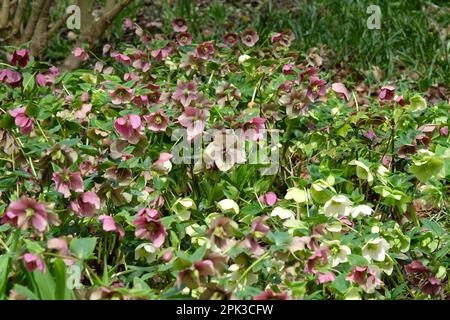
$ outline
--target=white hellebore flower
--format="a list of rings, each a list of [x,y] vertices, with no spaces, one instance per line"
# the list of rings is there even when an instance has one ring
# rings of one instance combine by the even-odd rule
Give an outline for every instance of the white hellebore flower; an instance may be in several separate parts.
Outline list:
[[[347,246],[345,245],[341,245],[339,240],[334,240],[330,241],[325,241],[325,242],[328,246],[330,250],[330,256],[332,264],[332,268],[342,263],[348,262],[348,257],[351,253],[351,249]]]
[[[284,220],[289,219],[293,219],[294,217],[294,212],[293,212],[290,210],[281,207],[277,207],[271,212],[271,216],[278,216],[282,219]]]
[[[181,221],[186,221],[190,219],[191,210],[195,210],[196,206],[194,202],[191,198],[179,198],[175,203],[172,208],[173,210],[177,215]]]
[[[289,200],[293,199],[296,203],[306,203],[308,199],[308,196],[306,190],[294,187],[289,189],[288,188],[286,195],[285,194],[285,199]]]
[[[232,212],[238,215],[239,211],[239,207],[237,203],[233,200],[229,199],[224,199],[219,202],[217,206],[223,212],[221,213]]]
[[[390,247],[389,243],[383,238],[379,237],[371,240],[363,246],[362,251],[362,256],[368,260],[368,261],[372,261],[372,260],[381,262],[385,260],[386,254],[387,251]]]
[[[349,215],[351,211],[351,207],[352,203],[348,197],[344,195],[335,195],[329,200],[324,204],[323,211],[324,214],[329,217],[345,216]]]
[[[251,58],[249,55],[245,54],[243,55],[241,55],[238,59],[238,61],[241,65],[242,64],[246,61]]]
[[[142,243],[135,248],[135,260],[144,259],[145,259],[147,263],[150,263],[155,260],[157,248],[151,243]]]
[[[372,215],[373,209],[366,205],[358,205],[352,209],[351,214],[352,218],[355,218],[361,215],[368,216]]]

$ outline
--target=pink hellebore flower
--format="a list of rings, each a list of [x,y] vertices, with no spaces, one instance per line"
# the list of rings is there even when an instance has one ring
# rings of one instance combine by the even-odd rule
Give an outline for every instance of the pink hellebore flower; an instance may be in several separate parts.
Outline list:
[[[347,88],[343,85],[345,84],[339,83],[333,83],[331,89],[338,95],[344,96],[346,101],[349,101],[349,94]]]
[[[231,47],[235,46],[239,41],[240,39],[239,35],[234,33],[228,33],[224,35],[223,39],[225,44]]]
[[[66,241],[62,238],[53,238],[47,241],[47,248],[50,250],[56,250],[59,255],[70,257],[71,254],[68,248],[68,245]],[[70,258],[65,258],[67,259],[64,259],[65,264],[69,266],[74,264],[74,260]]]
[[[327,91],[325,84],[327,82],[314,76],[310,78],[310,82],[308,87],[307,90],[306,96],[312,101],[314,101],[317,97],[326,95]]]
[[[30,253],[26,253],[22,258],[25,268],[30,272],[32,272],[37,269],[41,271],[41,272],[45,272],[45,266],[42,260],[39,256]]]
[[[95,210],[100,208],[100,200],[98,196],[93,192],[84,192],[79,194],[77,198],[70,203],[71,208],[78,216],[83,217],[91,217],[95,214]]]
[[[293,32],[291,30],[287,30],[276,34],[271,37],[271,43],[276,47],[289,47],[291,44],[294,39],[295,41],[295,36]]]
[[[373,269],[367,266],[361,267],[355,266],[352,272],[347,276],[346,280],[355,283],[359,284],[364,291],[368,293],[373,293],[377,287],[383,283],[379,278],[375,269]]]
[[[24,49],[25,50],[15,50],[12,55],[10,61],[11,65],[16,66],[23,68],[27,65],[30,59],[29,58],[29,54],[28,50]]]
[[[273,206],[278,200],[277,194],[273,192],[269,192],[264,195],[263,195],[258,198],[261,203],[269,206]]]
[[[294,74],[294,64],[290,63],[285,65],[282,68],[282,73],[285,75],[289,75]]]
[[[263,137],[265,128],[264,123],[265,123],[265,119],[261,117],[256,117],[244,124],[244,138],[249,140],[256,141],[261,140]]]
[[[176,90],[172,95],[172,99],[173,99],[179,102],[185,107],[189,106],[197,97],[196,92],[196,86],[195,82],[191,81],[192,82],[184,82],[178,81]]]
[[[173,155],[169,153],[161,152],[158,159],[152,165],[152,169],[163,173],[167,173],[171,170],[172,166],[171,162],[170,161],[173,157]]]
[[[59,73],[59,69],[53,66],[45,73],[39,73],[36,77],[36,81],[39,86],[50,86],[54,84]]]
[[[312,273],[316,274],[318,272],[315,268],[316,264],[326,264],[328,260],[328,255],[327,255],[329,250],[327,248],[323,248],[317,250],[308,258],[304,271],[308,273]]]
[[[253,297],[253,300],[288,300],[288,294],[284,292],[276,293],[271,289],[267,289],[262,293]]]
[[[336,278],[335,274],[332,272],[324,273],[320,273],[319,271],[319,274],[317,282],[320,284],[322,283],[333,282]]]
[[[127,55],[116,52],[115,52],[111,54],[111,57],[117,61],[122,63],[126,65],[130,65],[131,63],[131,58],[128,56]]]
[[[138,143],[142,135],[142,124],[141,119],[139,115],[129,114],[122,117],[116,119],[114,126],[117,132],[130,143],[134,144]]]
[[[180,46],[186,46],[191,44],[192,42],[192,36],[191,34],[186,32],[182,32],[182,33],[177,34],[176,39],[177,41]]]
[[[84,48],[76,47],[72,52],[72,53],[74,56],[82,61],[85,61],[89,59],[89,56],[86,50],[82,49]]]
[[[99,215],[98,220],[102,222],[103,228],[104,231],[109,232],[114,232],[118,233],[120,238],[122,238],[125,236],[125,232],[123,227],[120,224],[116,223],[113,217],[106,215]]]
[[[395,87],[391,86],[386,86],[382,87],[379,93],[379,99],[383,101],[383,100],[387,100],[388,101],[393,99],[395,94]]]
[[[181,17],[176,17],[172,22],[172,26],[174,31],[177,32],[186,32],[188,29],[188,24],[186,20],[185,19]]]
[[[163,113],[165,112],[161,109],[148,115],[143,116],[145,120],[148,124],[148,127],[151,131],[156,132],[165,131],[168,125],[168,117]]]
[[[16,126],[18,126],[21,133],[24,134],[28,134],[32,131],[34,127],[34,123],[33,119],[26,116],[26,111],[25,107],[20,107],[22,108],[17,108],[9,111],[10,115],[15,118],[15,122]]]
[[[23,197],[17,201],[11,202],[2,218],[2,223],[6,223],[17,227],[23,230],[27,230],[31,225],[35,229],[40,232],[44,232],[48,226],[48,222],[49,218],[44,205],[31,198]]]
[[[241,33],[241,40],[244,45],[248,47],[253,47],[259,39],[259,37],[257,33],[254,29],[248,29]]]
[[[135,235],[138,238],[147,240],[152,241],[153,245],[158,248],[162,246],[167,235],[166,231],[160,220],[159,211],[152,209],[144,208],[139,211],[133,223],[136,226]]]
[[[119,85],[115,90],[111,90],[109,91],[112,103],[117,105],[129,102],[131,100],[133,93],[134,95],[134,90],[130,88],[123,86]]]
[[[414,260],[409,264],[404,266],[406,272],[411,274],[412,273],[428,273],[432,271],[428,268],[429,267],[424,266],[420,260]]]
[[[0,83],[5,83],[12,87],[17,87],[21,85],[23,79],[22,74],[18,72],[13,70],[5,69],[1,69],[0,72]]]
[[[53,173],[53,180],[56,185],[56,191],[57,191],[63,194],[65,198],[69,198],[71,194],[70,191],[80,192],[84,191],[83,185],[83,181],[80,172],[72,172],[68,169],[64,169],[58,173]]]
[[[199,58],[207,60],[211,58],[214,54],[215,51],[213,42],[209,41],[208,42],[204,42],[200,44],[196,47],[195,54],[196,57]]]
[[[206,118],[209,114],[208,110],[204,110],[192,107],[185,107],[185,111],[178,117],[178,121],[183,127],[187,128],[187,137],[189,141],[190,141],[198,135],[202,133],[205,127],[206,123]]]
[[[438,296],[441,291],[441,280],[435,277],[429,277],[426,283],[421,288],[423,292],[432,296]]]

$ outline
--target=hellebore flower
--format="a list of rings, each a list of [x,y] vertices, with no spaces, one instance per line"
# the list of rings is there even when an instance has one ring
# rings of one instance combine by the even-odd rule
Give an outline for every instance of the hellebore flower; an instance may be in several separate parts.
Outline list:
[[[10,115],[15,118],[15,122],[16,126],[18,126],[21,133],[24,134],[28,134],[33,130],[34,126],[34,120],[31,118],[27,117],[25,107],[20,107],[22,108],[17,108],[9,111]]]
[[[262,139],[264,134],[265,126],[264,127],[265,119],[261,117],[256,117],[245,123],[243,127],[244,133],[244,139],[248,140],[257,141]]]
[[[335,195],[324,204],[323,211],[324,214],[329,217],[347,216],[349,215],[351,211],[351,207],[352,203],[349,198],[345,195]]]
[[[276,47],[289,47],[291,44],[294,39],[295,41],[295,36],[293,32],[291,30],[287,30],[276,34],[271,37],[271,43]]]
[[[308,273],[312,273],[316,274],[318,272],[315,268],[317,264],[322,265],[327,263],[328,259],[328,255],[329,249],[327,248],[322,248],[317,250],[309,257],[305,266],[304,271]]]
[[[195,54],[196,57],[199,58],[207,60],[211,58],[214,54],[215,51],[213,42],[209,41],[208,42],[204,42],[200,44],[196,47]]]
[[[347,88],[341,83],[333,83],[331,87],[334,92],[338,95],[340,95],[344,97],[346,101],[349,101],[350,98],[349,95]]]
[[[161,109],[148,115],[143,116],[143,117],[148,124],[148,127],[151,131],[156,132],[165,131],[168,125],[168,117],[163,113],[165,112]]]
[[[54,84],[56,80],[56,78],[59,74],[59,69],[53,66],[48,70],[48,72],[43,73],[39,73],[36,77],[36,81],[39,86],[50,86]]]
[[[155,60],[159,62],[165,59],[176,49],[176,45],[172,42],[169,42],[165,47],[153,50],[151,53],[151,55]]]
[[[71,194],[70,191],[80,192],[84,192],[83,185],[83,181],[80,172],[72,172],[68,169],[64,169],[58,173],[53,173],[53,178],[52,178],[56,185],[56,191],[62,193],[65,198],[69,198]]]
[[[47,241],[47,248],[50,250],[56,250],[59,255],[69,257],[71,254],[69,250],[67,242],[62,238],[53,238]],[[65,258],[64,260],[65,264],[69,266],[74,264],[74,259],[69,258]]]
[[[212,222],[210,228],[206,232],[206,236],[210,237],[212,243],[213,243],[218,247],[222,249],[226,248],[230,243],[230,239],[234,234],[234,230],[237,229],[237,225],[234,221],[227,217],[221,217],[219,216]]]
[[[258,198],[258,199],[262,205],[263,204],[270,206],[273,206],[278,200],[277,194],[273,192],[269,192],[259,197]]]
[[[197,108],[193,107],[185,107],[184,112],[178,117],[178,121],[181,125],[187,129],[187,139],[190,141],[198,135],[202,133],[205,127],[206,123],[206,119],[209,115],[209,111],[207,110]]]
[[[113,52],[115,53],[111,53],[111,57],[118,62],[120,62],[126,65],[130,65],[131,63],[132,62],[130,57],[124,54],[119,53],[117,52]]]
[[[232,47],[236,46],[240,39],[239,35],[234,33],[228,33],[224,35],[223,39],[225,44],[231,47]]]
[[[102,226],[104,231],[109,232],[114,232],[118,233],[120,238],[123,238],[125,234],[124,228],[119,224],[115,221],[113,217],[106,215],[99,215],[98,220],[102,222]]]
[[[75,57],[82,61],[85,61],[89,59],[89,56],[86,50],[82,49],[84,48],[76,47],[72,52],[72,53],[74,56]]]
[[[227,171],[231,169],[235,164],[240,164],[246,162],[246,155],[244,145],[244,140],[240,140],[232,131],[231,134],[228,130],[224,133],[219,133],[214,136],[214,140],[205,148],[204,153],[204,160],[206,164],[211,168],[213,162],[220,171]],[[188,134],[189,137],[189,131]]]
[[[24,49],[25,50],[15,50],[12,55],[10,61],[11,65],[16,66],[23,68],[27,65],[30,59],[29,58],[29,54],[28,50]]]
[[[233,212],[231,213],[238,214],[239,212],[239,207],[237,203],[233,200],[229,199],[222,199],[217,205],[217,206],[222,213]]]
[[[131,99],[134,92],[134,90],[130,88],[120,85],[114,90],[110,90],[109,93],[113,104],[117,105],[125,103],[130,102]]]
[[[389,101],[393,99],[394,99],[395,91],[395,87],[389,86],[385,86],[381,88],[378,98],[383,101]]]
[[[294,74],[294,64],[290,63],[285,65],[282,68],[282,73],[285,75],[289,75]]]
[[[36,231],[43,232],[47,230],[49,218],[44,205],[31,198],[23,197],[21,199],[10,203],[10,204],[7,208],[5,213],[2,218],[2,222],[16,227],[23,230],[27,230],[31,225]]]
[[[318,279],[317,281],[319,284],[324,283],[333,282],[336,278],[335,274],[334,273],[330,271],[331,272],[324,273],[318,272]]]
[[[409,264],[404,266],[406,272],[411,274],[414,273],[428,273],[432,271],[428,268],[429,267],[424,266],[420,260],[414,260]]]
[[[84,192],[79,194],[77,198],[70,203],[71,208],[78,216],[83,217],[91,217],[95,215],[95,210],[100,208],[100,200],[98,196],[93,192]]]
[[[276,293],[271,289],[267,289],[262,293],[253,297],[253,300],[288,300],[289,297],[287,293],[285,292]]]
[[[175,32],[186,32],[188,29],[188,25],[187,21],[184,18],[180,17],[176,17],[172,22],[172,27]]]
[[[139,115],[132,114],[128,114],[115,120],[114,126],[117,132],[130,143],[134,144],[138,143],[142,135],[142,124],[141,119]]]
[[[157,249],[152,243],[142,243],[135,248],[135,260],[145,259],[147,263],[149,263],[153,262],[156,258],[157,252],[156,253]]]
[[[172,167],[172,162],[169,160],[173,158],[173,155],[169,153],[161,152],[158,159],[152,165],[152,169],[159,172],[166,174],[170,172]]]
[[[23,79],[22,74],[16,71],[11,70],[7,69],[1,69],[0,72],[0,83],[5,83],[12,87],[12,88],[17,87],[21,85]]]
[[[359,284],[362,289],[367,293],[373,293],[378,286],[384,283],[379,279],[378,274],[376,270],[367,266],[361,267],[355,266],[353,270],[346,278],[348,281]]]
[[[158,211],[153,209],[143,208],[138,212],[136,217],[133,223],[136,226],[135,235],[137,238],[152,241],[153,245],[158,248],[162,246],[167,235],[166,231],[160,220],[160,216]]]
[[[330,240],[332,241],[327,241],[325,242],[327,245],[330,251],[329,252],[329,256],[331,260],[332,267],[335,267],[341,263],[344,263],[348,261],[348,257],[351,253],[351,251],[349,247],[345,245],[341,245],[340,241],[338,240]]]
[[[389,243],[383,238],[374,238],[376,239],[369,240],[362,248],[362,256],[368,260],[368,261],[372,261],[372,260],[380,262],[384,260],[386,256],[386,252],[390,247]]]
[[[237,105],[237,101],[242,99],[241,98],[241,93],[239,89],[231,83],[226,82],[217,87],[215,92],[217,100],[217,104],[222,107],[224,107],[227,102],[233,102],[234,100],[235,105]]]
[[[271,215],[272,217],[277,216],[284,220],[291,219],[293,219],[295,215],[294,214],[291,210],[283,208],[278,206],[279,207],[274,208],[274,209],[271,213]]]
[[[366,205],[359,205],[351,209],[351,217],[354,218],[355,218],[361,215],[365,216],[369,216],[372,214],[373,210],[373,209]]]
[[[44,263],[40,257],[36,255],[29,253],[25,253],[22,258],[25,268],[30,272],[32,272],[36,269],[40,270],[41,272],[45,272],[45,267]]]
[[[192,36],[191,34],[186,32],[183,32],[176,35],[176,39],[179,45],[182,46],[186,46],[191,44],[192,42]]]
[[[191,81],[192,82],[186,82],[178,81],[176,90],[172,95],[172,99],[173,99],[181,103],[182,106],[186,107],[190,105],[197,97],[196,92],[196,86],[195,82]]]
[[[438,296],[441,290],[441,280],[435,277],[430,277],[426,280],[428,281],[421,287],[421,289],[423,292],[432,296]]]
[[[243,44],[248,47],[253,47],[259,39],[259,37],[257,33],[254,29],[248,29],[244,31],[243,31],[240,36]]]
[[[326,85],[326,81],[314,76],[310,78],[310,81],[307,90],[306,96],[312,101],[314,101],[317,97],[321,97],[326,95],[327,91]]]

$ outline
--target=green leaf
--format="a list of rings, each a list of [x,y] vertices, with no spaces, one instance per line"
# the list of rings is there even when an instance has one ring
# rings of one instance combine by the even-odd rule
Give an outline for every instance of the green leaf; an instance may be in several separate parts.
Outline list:
[[[71,241],[70,246],[70,250],[79,258],[85,260],[89,258],[92,254],[94,251],[96,243],[96,238],[75,238]]]
[[[15,284],[13,288],[16,293],[27,298],[29,300],[39,300],[39,297],[29,289],[21,285],[17,284]]]

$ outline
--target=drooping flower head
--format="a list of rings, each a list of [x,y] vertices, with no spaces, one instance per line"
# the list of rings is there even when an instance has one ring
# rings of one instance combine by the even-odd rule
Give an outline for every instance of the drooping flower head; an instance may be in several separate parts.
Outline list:
[[[74,56],[75,57],[82,61],[85,61],[89,59],[89,55],[85,49],[78,47],[72,51],[72,53]]]
[[[353,270],[346,278],[348,281],[359,284],[359,285],[365,292],[369,293],[373,293],[377,287],[384,283],[378,278],[378,272],[374,269],[367,266],[361,267],[355,266]]]
[[[116,119],[114,123],[114,126],[117,132],[130,143],[133,144],[137,144],[142,136],[142,124],[141,119],[139,115],[132,114],[128,114],[124,116]]]
[[[198,135],[202,133],[205,127],[206,123],[206,119],[209,115],[209,112],[206,110],[193,107],[185,107],[184,112],[178,117],[178,121],[181,125],[187,129],[187,137],[189,141],[190,141]]]
[[[260,140],[263,138],[265,127],[264,128],[265,119],[261,117],[256,117],[245,123],[243,128],[244,130],[244,138],[249,140],[256,141]]]
[[[307,90],[306,96],[312,101],[314,101],[317,97],[321,97],[326,95],[327,91],[326,85],[326,81],[318,78],[319,77],[311,77]]]
[[[30,253],[25,253],[22,258],[25,268],[30,272],[32,272],[37,269],[41,271],[41,272],[45,272],[45,265],[41,258],[37,255]]]
[[[393,99],[394,99],[395,93],[395,87],[391,86],[385,86],[381,88],[378,98],[382,101],[389,101]]]
[[[136,217],[133,223],[136,227],[135,236],[140,239],[144,239],[152,241],[153,245],[158,248],[162,246],[167,235],[166,229],[165,229],[160,220],[160,216],[158,211],[153,209],[143,208],[138,212]]]
[[[106,215],[99,215],[98,220],[102,222],[102,226],[104,231],[109,232],[114,232],[118,233],[120,238],[123,238],[125,234],[124,228],[119,224],[115,221],[113,217]]]
[[[259,39],[259,37],[257,33],[254,29],[247,29],[241,33],[240,37],[243,44],[248,47],[253,47]]]
[[[70,203],[71,208],[78,216],[83,217],[91,217],[95,215],[95,210],[100,208],[100,200],[96,193],[92,192],[84,192],[79,194],[77,198]]]
[[[39,73],[36,77],[36,81],[39,86],[50,86],[54,84],[56,80],[56,78],[59,74],[59,69],[54,66],[53,66],[49,68],[48,72],[43,73]]]
[[[175,32],[186,32],[188,29],[188,25],[187,21],[184,18],[180,17],[176,17],[172,22],[172,27]]]
[[[56,191],[57,191],[63,194],[65,198],[69,198],[71,194],[70,191],[83,192],[83,181],[80,172],[72,172],[66,168],[61,171],[62,172],[53,173],[53,180],[56,185]]]
[[[34,126],[34,120],[26,115],[26,108],[24,107],[20,107],[22,108],[17,108],[9,111],[10,115],[15,118],[15,122],[16,126],[18,126],[21,133],[24,134],[28,134],[33,130]]]
[[[2,219],[2,223],[6,223],[16,227],[23,230],[26,230],[32,227],[39,232],[43,232],[47,230],[48,226],[49,217],[44,205],[31,198],[23,197],[21,199],[10,203]]]
[[[285,292],[276,293],[271,289],[267,289],[262,293],[253,297],[253,300],[288,300],[289,297],[287,293]]]
[[[22,74],[16,71],[7,69],[1,69],[0,72],[0,83],[5,83],[12,87],[12,88],[17,87],[21,85],[23,79]]]
[[[290,46],[293,40],[295,40],[295,36],[293,32],[290,30],[287,30],[277,33],[271,37],[271,43],[273,44],[275,48],[282,47],[282,48]]]
[[[148,115],[143,116],[145,120],[148,124],[148,127],[151,131],[156,132],[165,131],[167,127],[169,121],[167,116],[165,115],[163,110],[161,109]]]
[[[22,50],[15,50],[12,55],[10,61],[11,65],[16,66],[23,68],[28,64],[29,60],[29,54],[28,50],[24,49]]]

